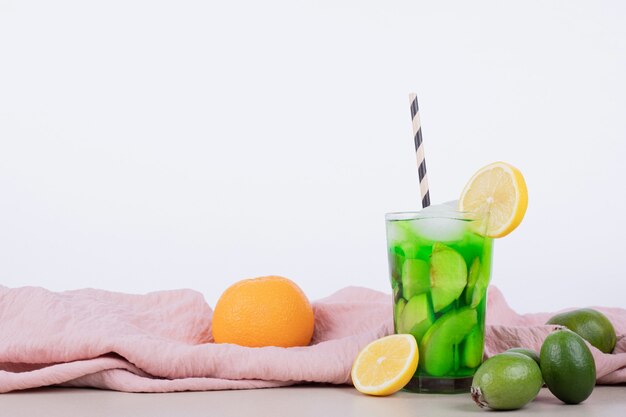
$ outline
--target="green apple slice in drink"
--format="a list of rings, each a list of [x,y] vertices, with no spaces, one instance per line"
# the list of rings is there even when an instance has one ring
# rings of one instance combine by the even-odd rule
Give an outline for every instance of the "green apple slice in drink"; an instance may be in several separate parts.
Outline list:
[[[470,332],[477,323],[478,317],[475,309],[471,309],[466,307],[458,310],[453,310],[436,320],[436,321],[424,335],[419,346],[419,355],[420,353],[419,365],[427,373],[432,376],[443,376],[449,374],[461,365],[457,363],[458,350],[456,347]]]
[[[399,334],[400,333],[404,333],[402,330],[400,322],[402,317],[402,313],[406,305],[406,300],[402,298],[400,298],[395,302],[394,309],[394,320],[395,332]]]
[[[466,305],[472,305],[472,300],[474,288],[478,280],[479,276],[481,263],[479,257],[475,257],[471,264],[469,271],[468,276],[467,286],[465,292],[465,301]]]
[[[428,263],[420,259],[407,259],[404,263],[402,269],[402,278],[403,298],[409,300],[416,295],[428,292],[430,288],[430,268]]]
[[[473,369],[478,367],[482,362],[484,346],[484,333],[479,326],[474,326],[463,342],[463,345],[461,351],[461,365],[466,368]]]
[[[413,335],[419,343],[423,336],[433,323],[434,315],[431,309],[427,294],[425,293],[414,296],[408,301],[402,310],[399,321],[398,320],[399,333],[409,333]]]
[[[456,300],[462,293],[467,283],[467,267],[463,258],[458,252],[443,244],[439,243],[434,243],[430,261],[430,287],[434,311],[438,312]]]

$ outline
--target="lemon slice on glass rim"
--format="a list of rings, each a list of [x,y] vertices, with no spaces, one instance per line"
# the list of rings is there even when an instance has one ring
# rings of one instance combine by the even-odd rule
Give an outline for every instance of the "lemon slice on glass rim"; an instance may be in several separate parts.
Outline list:
[[[505,162],[496,162],[482,168],[472,176],[462,192],[459,202],[460,211],[473,213],[477,218],[471,226],[478,233],[487,237],[499,238],[505,236],[514,230],[521,222],[526,212],[528,201],[528,192],[524,178],[520,170]]]
[[[361,350],[354,362],[351,373],[352,381],[356,389],[363,393],[376,396],[384,396],[392,394],[403,388],[411,379],[417,368],[419,358],[417,342],[412,334],[395,334],[373,341]]]

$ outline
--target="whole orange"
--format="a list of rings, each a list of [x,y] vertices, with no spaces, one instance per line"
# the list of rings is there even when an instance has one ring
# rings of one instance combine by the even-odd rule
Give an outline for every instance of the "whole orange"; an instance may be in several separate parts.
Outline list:
[[[251,347],[276,346],[282,347],[305,346],[310,343],[314,328],[314,316],[312,308],[307,298],[301,289],[292,281],[286,278],[277,276],[267,276],[258,278],[242,280],[227,288],[218,301],[214,311],[212,326],[213,337],[216,343],[231,343]]]

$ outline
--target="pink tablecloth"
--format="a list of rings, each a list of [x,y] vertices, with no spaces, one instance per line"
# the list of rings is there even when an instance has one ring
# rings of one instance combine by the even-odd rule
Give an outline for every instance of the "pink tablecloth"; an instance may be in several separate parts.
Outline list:
[[[84,386],[132,392],[162,392],[194,390],[244,389],[283,386],[301,382],[350,383],[350,367],[359,350],[369,342],[393,331],[391,295],[364,288],[348,287],[313,303],[316,321],[314,338],[310,346],[294,348],[249,348],[233,345],[211,343],[211,309],[200,293],[190,290],[161,291],[142,295],[132,295],[92,289],[58,292],[32,287],[10,289],[0,286],[0,392],[52,385]],[[543,339],[553,327],[542,325],[550,314],[518,315],[508,307],[501,293],[494,286],[490,290],[487,319],[486,354],[490,355],[515,346],[525,346],[538,350]],[[597,365],[598,383],[626,383],[626,309],[599,308],[612,320],[620,339],[613,355],[606,355],[592,348]]]

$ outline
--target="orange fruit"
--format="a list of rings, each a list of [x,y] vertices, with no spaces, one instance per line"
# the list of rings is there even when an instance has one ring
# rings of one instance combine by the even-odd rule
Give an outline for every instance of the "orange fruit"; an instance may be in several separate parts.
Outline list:
[[[314,328],[314,314],[308,299],[301,289],[292,281],[286,278],[277,276],[267,276],[258,278],[241,280],[226,289],[217,302],[214,312],[212,326],[213,337],[216,343],[229,343],[252,347],[275,346],[282,347],[305,346],[310,343]]]

